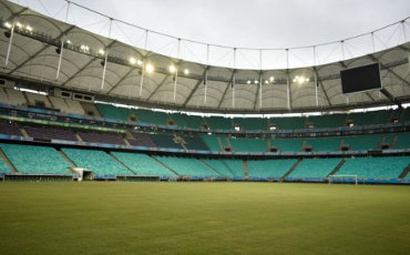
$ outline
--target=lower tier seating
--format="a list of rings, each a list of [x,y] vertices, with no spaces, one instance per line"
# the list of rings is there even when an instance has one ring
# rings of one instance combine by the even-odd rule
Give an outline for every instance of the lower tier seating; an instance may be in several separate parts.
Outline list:
[[[0,144],[0,147],[6,156],[16,169],[19,173],[32,174],[70,174],[70,171],[67,169],[71,166],[57,150],[51,147],[43,146],[26,145],[14,144]]]

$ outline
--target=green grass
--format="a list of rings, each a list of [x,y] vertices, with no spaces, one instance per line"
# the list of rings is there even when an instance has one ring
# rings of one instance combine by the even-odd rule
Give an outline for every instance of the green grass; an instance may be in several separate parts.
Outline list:
[[[400,186],[385,186],[258,183],[53,183],[7,183],[0,183],[0,254],[229,254],[408,254],[410,250],[410,187]]]

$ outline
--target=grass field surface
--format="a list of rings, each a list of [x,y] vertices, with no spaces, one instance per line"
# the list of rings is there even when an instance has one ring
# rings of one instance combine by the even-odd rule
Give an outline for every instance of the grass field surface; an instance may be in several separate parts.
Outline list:
[[[308,184],[256,183],[91,183],[7,183],[0,183],[0,254],[190,254],[383,254],[410,254],[410,186],[383,186]]]

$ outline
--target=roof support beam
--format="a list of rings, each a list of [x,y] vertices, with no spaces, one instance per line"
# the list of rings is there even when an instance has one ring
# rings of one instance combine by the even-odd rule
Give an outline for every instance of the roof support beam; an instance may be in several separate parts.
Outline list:
[[[165,83],[165,82],[170,76],[171,75],[166,75],[162,81],[160,83],[154,90],[147,99],[147,101],[151,101],[150,100],[156,93]]]
[[[134,69],[132,68],[130,68],[130,69],[116,84],[112,86],[110,90],[106,93],[109,94],[116,88],[131,74]]]
[[[202,79],[198,79],[198,80],[194,88],[194,90],[193,88],[185,101],[182,106],[182,107],[186,107],[187,104],[190,100],[197,90],[199,86],[204,80]],[[205,77],[207,70],[205,70],[202,75],[204,77]],[[207,86],[206,84],[205,86]]]
[[[235,71],[233,71],[229,82],[228,82],[223,94],[222,97],[219,102],[217,108],[218,109],[220,108],[225,97],[229,88],[229,87],[233,86],[233,80],[235,73]]]

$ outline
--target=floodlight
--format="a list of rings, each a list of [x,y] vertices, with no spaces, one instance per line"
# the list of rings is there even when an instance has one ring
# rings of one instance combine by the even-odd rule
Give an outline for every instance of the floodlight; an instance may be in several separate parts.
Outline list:
[[[245,83],[250,84],[251,84],[251,81],[249,80]]]
[[[189,69],[184,69],[184,73],[185,75],[189,75],[190,72]]]
[[[4,25],[6,28],[11,29],[12,28],[12,24],[8,23],[10,22],[5,22]]]
[[[137,61],[135,58],[131,57],[129,59],[129,63],[132,65],[134,65]]]
[[[151,64],[147,64],[146,66],[146,70],[148,73],[152,73],[154,70],[154,66]]]
[[[29,24],[28,26],[27,24],[26,29],[28,32],[32,32],[33,30],[33,29]]]
[[[172,64],[169,68],[169,70],[171,73],[175,73],[176,71],[176,67],[173,65]]]
[[[105,54],[105,50],[103,49],[101,49],[97,52],[101,55],[104,55]]]

